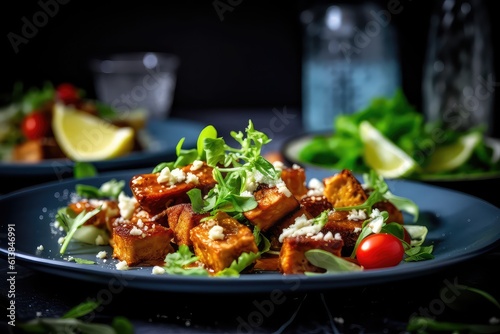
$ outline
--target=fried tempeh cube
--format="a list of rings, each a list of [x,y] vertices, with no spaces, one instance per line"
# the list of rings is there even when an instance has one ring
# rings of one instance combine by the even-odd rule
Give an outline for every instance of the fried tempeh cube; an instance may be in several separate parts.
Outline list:
[[[137,200],[140,206],[153,215],[159,214],[168,207],[180,203],[186,203],[190,202],[187,192],[194,188],[199,188],[204,196],[216,183],[212,175],[212,168],[205,163],[200,164],[194,163],[181,168],[172,170],[165,170],[160,173],[139,174],[132,177],[130,183],[130,187],[134,196]]]
[[[290,193],[283,192],[279,187],[274,186],[270,187],[262,183],[253,194],[258,204],[257,208],[244,212],[244,216],[254,225],[258,226],[261,231],[265,231],[288,214],[298,209],[300,205],[299,201]]]
[[[323,180],[325,187],[324,194],[328,200],[332,204],[334,208],[359,205],[364,203],[368,199],[368,195],[354,175],[348,170],[345,169],[340,172]]]
[[[140,220],[135,223],[128,221],[123,221],[114,226],[112,235],[113,247],[113,257],[122,261],[126,261],[129,266],[144,266],[163,265],[165,256],[175,251],[171,243],[173,232],[171,229],[154,222]]]
[[[313,249],[320,249],[331,253],[336,256],[341,256],[341,252],[343,245],[343,241],[334,237],[328,238],[323,237],[318,240],[315,237],[303,236],[287,237],[283,240],[283,244],[280,252],[279,261],[279,269],[284,275],[295,274],[302,274],[306,272],[324,272],[324,268],[319,268],[308,261],[305,255],[306,252]]]
[[[238,259],[241,254],[245,252],[250,252],[257,253],[258,251],[254,236],[250,228],[224,212],[218,212],[214,218],[207,220],[192,228],[190,234],[191,240],[193,244],[194,253],[205,266],[216,273],[230,266],[233,261]]]
[[[168,221],[168,226],[173,230],[174,234],[174,242],[179,245],[185,245],[192,246],[190,235],[191,229],[199,224],[201,219],[205,217],[209,216],[209,213],[197,213],[193,211],[191,204],[187,203],[182,203],[170,207],[166,209],[167,213]]]

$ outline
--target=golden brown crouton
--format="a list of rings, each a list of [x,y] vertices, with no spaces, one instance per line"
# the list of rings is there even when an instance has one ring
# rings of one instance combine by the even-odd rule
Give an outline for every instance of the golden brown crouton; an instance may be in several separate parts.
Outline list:
[[[241,254],[245,252],[250,252],[257,253],[258,249],[252,232],[248,226],[242,224],[235,219],[224,212],[218,212],[214,218],[207,220],[192,228],[190,234],[191,240],[193,244],[194,253],[205,266],[216,273],[230,266],[233,261],[238,259]]]
[[[340,207],[353,206],[362,204],[367,200],[368,196],[361,184],[349,170],[342,170],[342,171],[334,175],[323,180],[325,187],[324,194],[328,200],[332,204],[334,208]]]
[[[254,197],[258,203],[257,207],[251,210],[244,212],[244,216],[254,225],[258,226],[261,231],[266,231],[278,221],[280,220],[288,214],[298,209],[300,205],[297,199],[293,195],[289,196],[279,190],[277,186],[270,187],[266,185],[260,185],[254,193]]]
[[[190,233],[191,229],[199,224],[201,219],[205,217],[209,216],[209,213],[197,213],[193,211],[191,204],[185,203],[181,203],[167,208],[168,226],[173,230],[174,234],[174,240],[176,244],[180,245],[185,244],[183,245],[193,246],[190,238]]]
[[[309,262],[304,254],[309,250],[314,249],[320,249],[331,253],[336,256],[341,256],[341,252],[343,245],[343,241],[340,239],[316,240],[311,237],[301,236],[295,237],[287,237],[283,240],[283,244],[280,253],[279,269],[284,275],[295,274],[302,274],[306,272],[324,272],[324,269],[317,267]]]
[[[177,204],[190,202],[187,192],[193,188],[197,188],[201,190],[202,194],[206,194],[216,183],[212,176],[212,168],[204,163],[198,168],[193,168],[192,164],[181,168],[182,172],[186,175],[186,179],[177,183],[172,177],[172,185],[165,177],[158,182],[161,173],[138,174],[132,177],[130,183],[130,187],[134,196],[142,208],[154,215],[159,214],[168,207]],[[188,176],[192,174],[193,178]]]
[[[129,266],[144,266],[163,265],[165,257],[168,253],[174,252],[171,242],[173,234],[172,230],[156,223],[147,221],[145,222],[141,221],[136,223],[126,222],[119,223],[114,227],[112,235],[113,253],[113,257],[121,261],[126,261]]]

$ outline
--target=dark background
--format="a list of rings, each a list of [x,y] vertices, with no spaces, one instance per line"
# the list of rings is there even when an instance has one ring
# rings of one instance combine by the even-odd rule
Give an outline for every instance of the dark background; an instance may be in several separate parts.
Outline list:
[[[239,108],[280,108],[285,107],[301,109],[301,67],[302,39],[299,12],[319,1],[278,1],[220,0],[217,4],[230,6],[220,17],[215,8],[216,1],[154,1],[146,0],[129,2],[107,1],[83,1],[43,0],[11,2],[11,9],[2,11],[2,75],[0,93],[9,94],[15,81],[23,81],[26,86],[39,85],[46,80],[56,83],[65,81],[72,82],[84,89],[91,98],[95,96],[93,80],[87,64],[90,57],[114,51],[165,51],[177,54],[181,59],[172,115],[182,114],[182,109]],[[404,90],[410,102],[420,109],[422,68],[426,47],[430,13],[435,1],[423,1],[401,0],[402,12],[391,17],[398,31]],[[8,37],[10,33],[20,35],[26,20],[33,23],[35,17],[44,11],[42,4],[51,8],[52,14],[25,43],[20,44],[16,53]],[[486,1],[491,16],[492,40],[499,39],[499,24],[494,16],[493,1]],[[387,1],[375,1],[383,8],[387,8]],[[499,55],[498,46],[494,42],[494,53]],[[496,59],[495,69],[500,68]],[[498,136],[497,125],[494,132]]]

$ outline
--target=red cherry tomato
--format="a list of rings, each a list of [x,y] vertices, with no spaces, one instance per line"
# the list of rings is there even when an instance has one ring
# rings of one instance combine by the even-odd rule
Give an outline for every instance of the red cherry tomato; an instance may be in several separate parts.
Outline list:
[[[50,123],[48,117],[44,113],[38,112],[32,112],[24,117],[21,125],[21,129],[25,137],[31,140],[39,139],[45,136],[49,133],[50,127]]]
[[[79,101],[80,97],[77,88],[73,85],[69,83],[63,83],[59,85],[58,85],[56,89],[56,98],[65,104],[73,104]]]
[[[368,236],[361,241],[356,251],[356,256],[359,263],[362,266],[366,269],[384,268],[398,265],[402,261],[404,254],[404,248],[401,241],[398,238],[391,234],[385,233],[376,233]]]

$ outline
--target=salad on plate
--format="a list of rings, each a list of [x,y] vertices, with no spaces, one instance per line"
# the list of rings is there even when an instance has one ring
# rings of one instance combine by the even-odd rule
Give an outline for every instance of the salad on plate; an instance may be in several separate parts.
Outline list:
[[[177,143],[176,160],[160,163],[149,172],[134,175],[129,181],[111,179],[98,187],[77,183],[73,200],[59,209],[52,224],[60,231],[60,255],[68,260],[91,265],[95,262],[79,259],[74,251],[77,244],[110,245],[113,253],[98,252],[95,257],[116,259],[116,270],[126,270],[136,267],[151,267],[151,275],[186,275],[220,277],[276,272],[286,275],[316,275],[369,270],[393,267],[405,262],[432,260],[433,245],[425,245],[427,228],[416,224],[419,213],[418,206],[411,200],[392,193],[383,178],[372,170],[363,175],[363,180],[359,180],[347,168],[324,179],[307,179],[306,170],[298,165],[288,166],[279,161],[272,163],[261,155],[261,148],[271,141],[266,134],[255,129],[250,120],[245,132],[230,132],[238,144],[235,148],[228,145],[213,126],[207,126],[201,131],[195,148],[183,148],[183,138]],[[80,175],[92,175],[93,171],[87,164],[80,164]],[[413,217],[413,221],[404,221],[409,216]]]
[[[142,151],[147,143],[142,139],[141,134],[145,127],[145,110],[134,110],[127,113],[119,113],[111,106],[94,99],[87,98],[83,90],[70,83],[62,83],[55,86],[48,81],[41,87],[24,88],[22,83],[18,82],[14,85],[14,89],[12,94],[0,110],[0,161],[6,163],[36,163],[51,159],[70,159],[76,161],[96,161],[110,159],[126,155],[133,151]]]
[[[443,122],[426,122],[423,114],[419,112],[410,104],[400,89],[392,98],[375,98],[368,107],[354,114],[338,116],[332,123],[332,133],[312,134],[302,139],[299,145],[295,138],[289,142],[297,144],[285,147],[284,155],[289,160],[303,164],[340,170],[346,168],[359,173],[365,173],[372,169],[386,178],[405,178],[426,180],[457,179],[500,175],[500,142],[485,135],[485,127],[478,127],[465,131],[449,125],[445,127]]]

